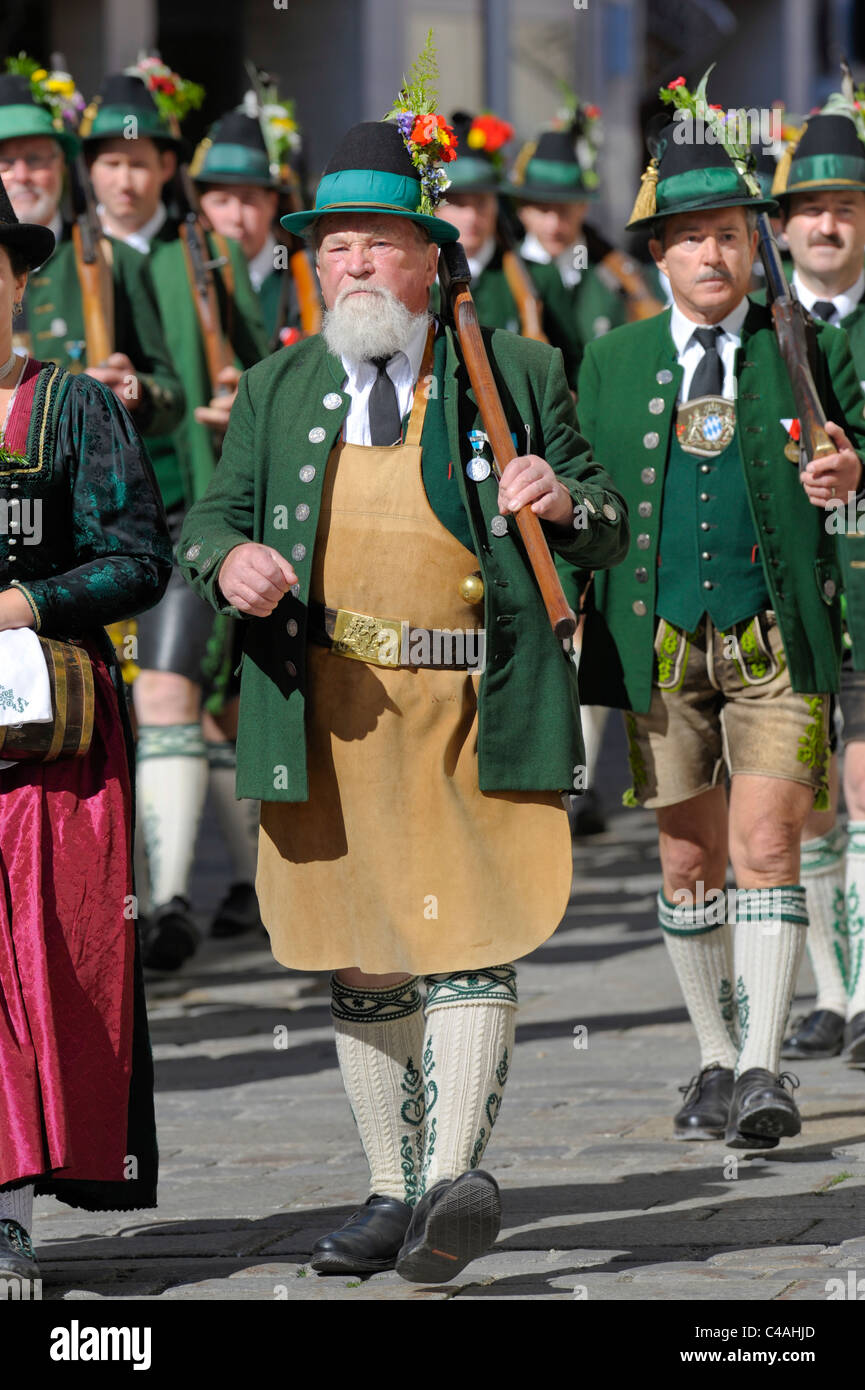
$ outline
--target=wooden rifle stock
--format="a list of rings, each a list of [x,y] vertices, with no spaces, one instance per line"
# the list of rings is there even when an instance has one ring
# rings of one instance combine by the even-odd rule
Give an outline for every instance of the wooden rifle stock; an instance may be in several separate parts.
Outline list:
[[[449,305],[455,329],[486,433],[494,455],[493,467],[497,477],[517,454],[488,359],[469,286],[470,274],[465,254],[458,242],[442,246],[439,261],[439,275],[444,301]],[[576,616],[567,601],[538,517],[527,504],[514,515],[556,637],[562,641],[572,637],[576,629]]]
[[[791,384],[800,426],[799,468],[801,472],[810,460],[827,456],[837,451],[825,428],[826,418],[813,377],[809,357],[805,311],[787,283],[768,216],[762,211],[757,217],[760,253],[766,275],[767,297],[771,307],[776,336]]]
[[[222,368],[233,365],[233,357],[222,331],[219,304],[213,270],[222,262],[211,260],[201,223],[191,210],[179,228],[180,239],[183,246],[186,268],[203,342],[211,393],[213,397],[228,393],[230,388],[218,380]]]
[[[298,250],[290,257],[289,264],[297,292],[302,331],[308,335],[316,334],[321,331],[322,317],[321,301],[317,283],[309,258],[304,250]]]
[[[517,250],[505,249],[503,253],[502,264],[508,286],[517,306],[521,328],[521,336],[546,343],[550,342],[542,327],[542,303],[524,263]]]
[[[113,333],[114,325],[114,287],[110,246],[102,231],[83,158],[79,154],[71,170],[70,177],[75,219],[72,226],[72,239],[77,274],[81,290],[86,350],[86,365],[91,368],[103,364],[114,351]]]
[[[653,295],[638,264],[634,259],[615,247],[591,226],[585,224],[583,231],[588,256],[595,264],[596,271],[603,283],[612,291],[623,293],[626,300],[626,318],[629,323],[653,317],[664,310],[665,305]]]

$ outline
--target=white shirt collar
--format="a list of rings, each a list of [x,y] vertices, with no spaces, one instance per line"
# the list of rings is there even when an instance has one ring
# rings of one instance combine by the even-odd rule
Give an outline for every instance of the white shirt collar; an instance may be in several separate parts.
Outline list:
[[[157,210],[151,218],[136,230],[121,237],[114,232],[108,233],[143,254],[148,254],[150,250],[150,243],[166,221],[167,213],[165,206],[160,202]],[[104,227],[105,221],[105,209],[100,203],[97,207],[97,214]]]
[[[248,261],[247,266],[250,280],[255,291],[259,292],[264,281],[274,270],[274,253],[277,243],[274,235],[269,233],[267,239],[259,252]]]
[[[685,351],[692,338],[695,329],[709,325],[698,324],[688,318],[674,301],[671,311],[670,331],[679,357]],[[741,329],[750,306],[748,299],[745,295],[738,305],[722,320],[717,324],[712,326],[719,328],[727,335],[738,343],[741,337]]]
[[[483,245],[476,256],[467,258],[472,279],[478,278],[483,271],[489,264],[493,258],[496,248],[496,242],[495,237],[490,237]]]
[[[835,307],[837,319],[832,322],[840,322],[858,305],[865,291],[865,269],[863,269],[855,282],[843,293],[833,296],[813,292],[804,285],[799,276],[798,271],[794,271],[792,283],[800,300],[809,313],[818,300],[831,300]]]
[[[550,254],[543,246],[534,233],[528,233],[524,239],[520,248],[520,253],[525,260],[541,264],[548,264],[552,259]]]

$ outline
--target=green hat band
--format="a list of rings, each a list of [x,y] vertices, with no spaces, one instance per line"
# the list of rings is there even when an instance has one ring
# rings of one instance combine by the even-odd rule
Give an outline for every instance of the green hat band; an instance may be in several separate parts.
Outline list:
[[[454,189],[458,188],[467,184],[482,183],[488,185],[491,190],[499,184],[499,174],[489,160],[471,155],[458,155],[455,161],[444,167]]]
[[[533,158],[529,162],[525,170],[526,185],[534,182],[572,188],[579,190],[583,185],[582,171],[579,165],[566,162]]]
[[[257,150],[248,145],[215,143],[208,150],[196,178],[200,182],[206,182],[210,177],[246,175],[251,180],[273,182],[266,151]]]
[[[350,169],[327,174],[321,179],[316,193],[315,212],[333,207],[369,204],[386,209],[397,209],[401,211],[416,213],[421,195],[419,180],[376,170]]]
[[[144,108],[137,108],[110,106],[99,106],[86,139],[90,140],[104,138],[122,137],[132,139],[141,137],[168,140],[174,138],[157,111]]]
[[[747,186],[731,164],[726,167],[700,168],[673,175],[658,182],[656,196],[656,208],[658,212],[674,211],[678,205],[698,199],[741,195],[743,202],[757,202],[748,191]]]
[[[38,136],[47,136],[57,140],[68,157],[74,157],[80,147],[78,140],[71,132],[58,130],[54,125],[51,115],[45,108],[36,104],[0,105],[0,140]]]
[[[836,181],[851,184],[865,184],[865,148],[863,148],[863,158],[860,159],[853,155],[817,154],[793,160],[790,166],[787,182],[786,192],[792,191],[795,184],[815,184]]]

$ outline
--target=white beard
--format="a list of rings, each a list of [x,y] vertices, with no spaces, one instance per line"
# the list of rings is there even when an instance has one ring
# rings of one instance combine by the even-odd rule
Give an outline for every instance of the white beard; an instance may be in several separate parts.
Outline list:
[[[27,186],[6,182],[6,190],[16,215],[21,222],[49,226],[57,210],[58,204],[54,194]]]
[[[380,357],[389,358],[399,351],[404,351],[421,324],[429,322],[428,310],[415,315],[389,290],[383,287],[371,287],[359,294],[348,289],[341,292],[332,309],[324,312],[322,333],[329,350],[338,357],[367,362]]]

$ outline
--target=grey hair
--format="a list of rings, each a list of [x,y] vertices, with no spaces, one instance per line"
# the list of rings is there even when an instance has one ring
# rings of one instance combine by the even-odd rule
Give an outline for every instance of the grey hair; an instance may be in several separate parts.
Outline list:
[[[665,232],[669,217],[659,218],[652,224],[651,237],[659,242],[664,249],[666,245]],[[745,214],[747,234],[750,239],[757,226],[757,209],[744,205],[732,205],[736,206],[742,206]]]

